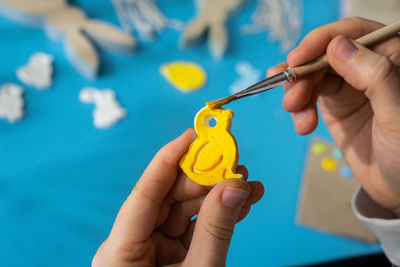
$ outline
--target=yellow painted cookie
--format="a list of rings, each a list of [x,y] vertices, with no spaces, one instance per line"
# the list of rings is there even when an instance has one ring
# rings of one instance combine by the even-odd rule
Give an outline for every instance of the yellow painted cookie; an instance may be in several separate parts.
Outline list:
[[[198,137],[191,145],[187,153],[182,158],[180,162],[180,166],[185,174],[195,182],[201,185],[209,186],[217,184],[225,179],[234,178],[242,178],[241,174],[235,173],[239,158],[237,143],[234,137],[230,132],[231,128],[231,124],[234,114],[232,110],[226,110],[222,108],[213,109],[209,107],[205,107],[197,113],[195,120],[195,127]],[[215,125],[210,124],[215,119]]]
[[[187,92],[197,90],[206,84],[207,78],[206,74],[202,67],[194,63],[181,61],[177,61],[179,62],[174,62],[162,65],[160,70],[163,76],[173,85],[178,89],[184,92]]]

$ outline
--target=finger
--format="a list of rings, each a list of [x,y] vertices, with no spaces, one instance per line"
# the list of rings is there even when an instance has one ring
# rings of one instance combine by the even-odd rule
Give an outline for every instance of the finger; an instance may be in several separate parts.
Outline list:
[[[191,244],[186,258],[184,263],[188,266],[224,266],[235,223],[238,219],[241,210],[244,205],[249,194],[250,186],[244,181],[240,179],[230,179],[224,181],[212,189],[205,199],[200,211],[195,228]]]
[[[328,61],[338,74],[339,74],[353,87],[365,93],[369,100],[376,116],[378,125],[388,125],[383,130],[389,130],[392,132],[398,132],[400,129],[393,121],[400,113],[400,74],[391,61],[386,57],[353,42],[343,36],[338,36],[330,43],[327,52]]]
[[[210,190],[208,187],[202,186],[194,182],[189,178],[179,169],[177,179],[174,185],[168,194],[163,203],[156,223],[156,228],[163,224],[169,215],[171,210],[171,206],[175,203],[198,198],[207,194]]]
[[[181,239],[181,241],[183,245],[184,248],[189,249],[191,241],[192,241],[193,235],[195,228],[195,226],[197,221],[197,217],[196,219],[192,220],[187,228],[186,232],[184,234]],[[246,204],[241,210],[239,214],[238,218],[236,222],[237,223],[241,221],[246,218],[249,213],[251,209],[251,206]]]
[[[141,242],[150,237],[154,229],[159,212],[164,199],[176,179],[178,162],[181,157],[187,150],[195,135],[193,130],[190,129],[159,151],[147,168],[133,190],[130,195],[121,208],[107,242],[116,242],[118,246],[131,248],[136,243]]]
[[[283,103],[283,107],[286,111],[291,112],[297,112],[303,109],[307,106],[314,100],[313,96],[315,96],[315,87],[321,80],[326,73],[326,69],[312,74],[306,77],[300,78],[299,80],[291,82],[286,84],[284,91],[285,91]]]
[[[181,238],[181,241],[185,249],[186,248],[188,250],[190,246],[191,240],[192,242],[193,234],[195,229],[196,221],[197,223],[197,218],[196,218],[192,220],[186,230],[186,231]],[[238,218],[236,222],[237,223],[241,221],[245,218],[246,218],[249,213],[251,209],[251,205],[245,204],[243,208],[241,210],[239,214]]]
[[[178,176],[177,181],[171,190],[167,198],[171,200],[171,202],[179,202],[199,197],[206,194],[210,191],[211,187],[202,186],[194,182],[188,177],[180,170]],[[238,165],[236,171],[241,174],[244,180],[247,180],[248,176],[248,169],[243,165]]]
[[[252,181],[247,183],[251,186],[251,188],[249,197],[247,198],[246,203],[240,212],[237,222],[239,222],[245,218],[248,214],[252,205],[258,202],[263,196],[265,191],[264,187],[262,183],[258,181]],[[184,245],[184,247],[188,249],[190,243],[192,239],[194,228],[196,221],[196,219],[190,221],[182,238],[181,237],[182,242]],[[191,218],[193,217],[192,215]]]
[[[195,220],[190,221],[189,225],[186,230],[186,231],[182,237],[181,240],[184,247],[188,250],[191,242],[192,240],[194,230],[197,219],[193,219]],[[241,221],[246,218],[249,213],[251,209],[251,205],[247,203],[246,203],[240,212],[238,218],[236,222],[237,223]]]
[[[299,111],[309,104],[312,98],[313,94],[313,88],[322,78],[326,71],[325,69],[314,74],[289,83],[284,86],[284,94],[283,107],[286,111],[291,112]],[[269,77],[284,71],[289,67],[285,61],[277,66],[269,69],[267,75]]]
[[[190,244],[191,243],[194,231],[197,220],[197,218],[194,218],[190,223],[186,230],[186,231],[181,238],[181,241],[184,247],[188,250],[189,250]]]
[[[320,89],[321,88],[317,87],[313,89],[313,94],[312,99],[308,105],[301,110],[297,112],[292,113],[292,116],[296,131],[299,135],[305,135],[309,134],[315,130],[318,125],[318,113],[316,104]]]
[[[265,192],[265,190],[264,186],[261,182],[257,181],[251,181],[247,183],[250,185],[250,194],[246,202],[246,205],[252,205],[258,202],[263,196]]]
[[[400,66],[400,38],[398,35],[383,41],[385,42],[381,42],[376,45],[375,45],[370,49],[372,50],[379,54],[386,56],[395,66],[399,68]]]
[[[236,223],[238,223],[245,219],[249,213],[251,209],[251,206],[249,205],[245,205],[240,212]]]
[[[160,229],[162,233],[171,238],[177,238],[185,233],[190,223],[193,216],[199,213],[200,208],[206,196],[202,196],[197,198],[177,203],[173,205],[170,211],[168,216],[163,224]],[[250,206],[256,203],[261,199],[264,194],[264,187],[262,183],[257,181],[253,181],[248,183],[250,186],[251,190],[245,206]],[[247,170],[244,166],[239,167],[247,172]]]
[[[236,172],[241,174],[242,175],[242,179],[247,181],[249,174],[247,167],[243,165],[239,165],[238,167],[237,165]]]
[[[288,68],[288,66],[286,62],[283,62],[278,65],[274,67],[269,68],[267,72],[267,77],[270,77],[284,71]]]
[[[341,34],[346,34],[351,37],[355,38],[382,27],[382,24],[367,20],[356,18],[350,18],[323,26],[313,31],[305,37],[298,47],[290,53],[287,58],[287,61],[290,67],[292,67],[300,65],[310,61],[325,53],[327,46],[334,36]],[[302,78],[285,86],[285,94],[283,104],[284,109],[290,112],[296,112],[297,117],[303,116],[307,117],[312,115],[315,119],[315,113],[313,110],[311,101],[313,94],[313,87],[320,82],[326,72],[326,69],[322,70]],[[311,131],[312,127],[317,125],[313,119],[312,124],[306,123],[305,126],[301,122],[297,129],[304,134]]]
[[[154,252],[152,251],[156,256],[154,265],[144,265],[147,266],[164,266],[168,265],[170,267],[175,266],[169,264],[173,263],[182,262],[187,254],[187,250],[179,239],[171,239],[161,234],[161,233],[157,231],[152,234],[151,238],[153,247],[150,249],[154,249]],[[145,266],[136,262],[136,264],[128,265],[123,266]],[[123,265],[117,265],[106,265],[109,266],[121,266]]]
[[[251,181],[253,182],[249,182],[249,184],[251,188],[250,194],[246,202],[239,215],[239,217],[237,221],[238,222],[242,221],[249,213],[252,205],[253,205],[259,201],[263,196],[265,191],[264,187],[262,183],[258,181]]]
[[[342,85],[343,85],[343,78],[338,75],[334,75],[327,73],[326,74],[322,80],[321,80],[319,85],[321,89],[320,93],[320,97],[336,95],[340,93],[339,90],[340,90]]]
[[[209,192],[209,189],[196,183],[193,181],[188,177],[180,170],[178,176],[177,180],[175,184],[169,193],[167,198],[173,202],[179,202],[191,199],[197,198],[206,194]]]
[[[206,196],[204,196],[182,202],[179,202],[173,205],[169,214],[163,225],[161,226],[160,231],[167,236],[171,238],[177,238],[185,233],[191,221],[191,218],[198,213],[203,202]]]
[[[334,75],[326,75],[319,86],[322,88],[318,101],[320,109],[324,122],[329,125],[338,121],[342,121],[352,115],[356,111],[360,109],[368,100],[363,92],[356,90],[344,81],[342,77]],[[356,129],[354,124],[352,128]]]
[[[289,67],[295,67],[310,61],[325,53],[328,45],[335,36],[344,35],[352,39],[355,39],[384,26],[383,24],[362,18],[347,18],[318,28],[309,33],[301,42],[298,47],[288,54],[287,60]]]
[[[159,217],[155,226],[158,227],[165,222],[166,219],[170,212],[171,204],[197,198],[206,194],[210,191],[212,187],[208,187],[202,186],[194,182],[189,178],[181,171],[178,176],[177,181],[166,198],[167,201],[163,203]],[[248,176],[248,172],[247,168],[243,165],[239,165],[236,170],[238,173],[242,174],[243,179],[247,180]]]

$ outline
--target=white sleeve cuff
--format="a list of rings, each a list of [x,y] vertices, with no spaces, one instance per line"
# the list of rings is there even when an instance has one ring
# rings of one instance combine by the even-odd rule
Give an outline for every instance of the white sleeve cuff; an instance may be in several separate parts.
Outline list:
[[[368,194],[360,187],[355,194],[352,201],[352,206],[355,214],[358,218],[360,220],[370,228],[382,245],[383,250],[392,264],[400,266],[400,219],[391,211],[382,207],[372,200]]]

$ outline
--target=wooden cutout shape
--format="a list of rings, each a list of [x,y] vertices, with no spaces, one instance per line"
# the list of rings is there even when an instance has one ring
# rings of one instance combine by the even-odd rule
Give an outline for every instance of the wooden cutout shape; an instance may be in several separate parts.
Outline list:
[[[191,145],[187,153],[181,158],[180,165],[184,173],[195,182],[201,185],[210,186],[217,184],[225,179],[236,178],[241,179],[242,175],[235,172],[239,158],[237,143],[234,137],[230,132],[231,124],[234,114],[232,110],[226,110],[221,108],[217,109],[213,109],[206,107],[198,112],[195,118],[195,129],[198,136],[196,140]],[[210,120],[216,119],[216,126],[210,126]]]
[[[116,27],[108,23],[97,20],[88,19],[83,11],[76,7],[69,5],[67,0],[0,0],[0,13],[11,19],[26,25],[44,28],[45,32],[52,40],[64,42],[67,56],[70,61],[81,74],[88,78],[96,78],[99,66],[99,59],[95,48],[92,42],[104,49],[112,52],[125,53],[133,52],[136,42],[133,37],[124,33]]]
[[[303,183],[302,193],[299,213],[298,218],[299,223],[314,228],[370,243],[377,242],[375,237],[368,227],[358,220],[352,210],[351,202],[354,192],[358,188],[358,184],[355,178],[341,177],[339,168],[348,166],[344,159],[334,158],[336,147],[330,143],[318,139],[314,139],[311,144],[308,154],[307,166]],[[331,171],[324,170],[322,166],[323,160],[335,160],[338,167]],[[311,149],[315,144],[324,145],[326,149],[319,151]]]
[[[245,0],[196,0],[198,15],[191,21],[189,23],[182,36],[181,43],[185,47],[199,40],[208,30],[209,48],[214,58],[221,59],[224,55],[227,49],[228,43],[228,34],[225,25],[230,13],[238,8]]]

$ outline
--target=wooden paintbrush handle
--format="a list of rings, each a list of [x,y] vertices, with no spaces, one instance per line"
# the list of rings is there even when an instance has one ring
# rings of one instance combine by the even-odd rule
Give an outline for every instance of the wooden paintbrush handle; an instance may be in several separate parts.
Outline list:
[[[397,34],[400,32],[400,21],[399,21],[389,25],[381,28],[364,36],[357,39],[356,42],[364,46],[370,46],[384,40]],[[297,67],[292,68],[296,72],[296,77],[299,78],[303,76],[314,72],[322,69],[329,66],[327,59],[325,54],[316,59],[305,64]]]

